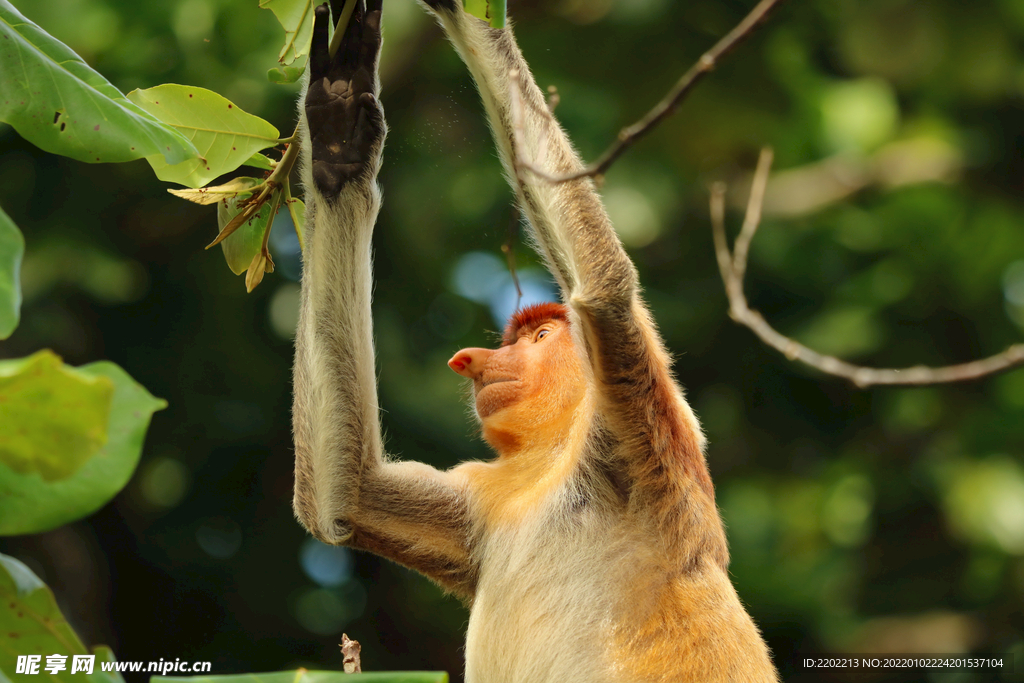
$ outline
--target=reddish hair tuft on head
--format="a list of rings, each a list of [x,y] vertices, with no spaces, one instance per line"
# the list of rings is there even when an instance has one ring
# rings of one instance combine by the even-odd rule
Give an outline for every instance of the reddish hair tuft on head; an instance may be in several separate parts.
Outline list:
[[[544,302],[531,305],[517,311],[510,317],[505,329],[502,342],[502,347],[515,343],[521,331],[525,329],[533,329],[549,320],[556,319],[568,322],[568,308],[562,304],[551,302]]]

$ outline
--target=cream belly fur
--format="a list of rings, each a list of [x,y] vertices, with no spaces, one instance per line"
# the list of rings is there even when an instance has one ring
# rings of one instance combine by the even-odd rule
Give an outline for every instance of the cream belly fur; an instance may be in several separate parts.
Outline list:
[[[518,683],[551,681],[599,683],[612,680],[602,654],[613,625],[612,586],[621,578],[607,572],[623,565],[612,557],[620,553],[601,539],[607,535],[608,519],[597,519],[601,514],[587,512],[571,521],[561,520],[553,513],[514,529],[494,532],[486,541],[476,594],[470,616],[466,647],[466,683]]]

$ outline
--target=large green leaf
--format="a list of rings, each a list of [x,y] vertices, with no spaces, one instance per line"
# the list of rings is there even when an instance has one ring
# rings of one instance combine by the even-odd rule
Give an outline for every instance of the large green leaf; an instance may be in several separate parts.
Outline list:
[[[168,163],[176,164],[198,155],[195,148],[179,133],[163,124],[127,100],[120,91],[85,63],[77,54],[24,17],[6,0],[0,0],[0,120],[9,123],[28,141],[48,152],[65,155],[83,162],[122,162],[161,154]]]
[[[48,483],[69,477],[94,455],[107,440],[107,429],[114,389],[113,382],[104,377],[91,376],[64,365],[59,357],[51,351],[44,350],[23,359],[0,361],[0,464],[9,470],[24,475],[33,475]]]
[[[265,232],[271,219],[272,201],[268,201],[248,220],[221,242],[224,256],[229,268],[237,275],[246,272],[255,256],[261,249]],[[238,202],[247,198],[249,194],[241,194],[236,197],[218,203],[218,225],[220,231],[239,213]],[[249,182],[252,187],[262,181],[252,178],[239,178],[235,180]]]
[[[114,660],[109,648],[99,647],[90,654],[61,613],[49,588],[26,565],[11,557],[0,554],[0,650],[0,678],[14,679],[18,655],[42,655],[38,673],[47,680],[59,683],[123,683],[123,679],[118,672],[103,672],[101,663]],[[72,674],[73,656],[95,654],[95,661],[92,675],[81,672]],[[67,657],[65,670],[52,674],[44,671],[46,655],[63,655]],[[19,675],[17,680],[22,680],[23,675]]]
[[[259,7],[271,10],[281,24],[285,31],[285,42],[279,54],[279,61],[286,65],[309,53],[312,35],[314,2],[310,0],[260,0]]]
[[[348,674],[338,671],[309,671],[300,669],[295,671],[287,671],[267,673],[215,676],[177,677],[165,677],[155,676],[151,678],[151,683],[324,683],[448,683],[449,678],[447,672],[379,672]]]
[[[24,239],[20,231],[0,207],[0,339],[5,339],[11,335],[17,326],[20,318],[21,293],[20,282],[20,268],[24,252]]]
[[[109,362],[97,362],[76,369],[77,373],[94,378],[107,378],[114,386],[105,445],[70,477],[57,481],[46,481],[36,473],[20,473],[0,463],[0,496],[4,513],[0,515],[0,535],[15,535],[45,531],[90,514],[107,502],[125,486],[138,463],[145,435],[152,413],[167,406],[163,400],[155,398],[118,366]]]
[[[131,101],[161,121],[173,127],[187,137],[199,151],[201,158],[191,159],[172,166],[159,156],[146,157],[161,180],[178,183],[194,188],[203,186],[215,178],[236,169],[247,161],[258,151],[279,144],[280,132],[271,124],[263,119],[245,112],[219,94],[202,88],[172,84],[164,84],[153,88],[133,91],[127,95]]]

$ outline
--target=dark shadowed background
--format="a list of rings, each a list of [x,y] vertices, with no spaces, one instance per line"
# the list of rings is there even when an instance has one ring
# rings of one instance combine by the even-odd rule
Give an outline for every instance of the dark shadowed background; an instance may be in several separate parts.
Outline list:
[[[814,0],[789,3],[699,87],[682,109],[611,169],[602,192],[710,441],[708,458],[731,543],[733,578],[787,680],[923,680],[945,682],[1020,680],[1021,674],[964,673],[851,678],[800,669],[795,662],[814,653],[1013,652],[1024,663],[1024,370],[966,385],[863,391],[792,364],[729,320],[715,263],[707,210],[707,187],[722,178],[740,190],[762,144],[775,147],[778,179],[769,190],[767,218],[753,246],[747,288],[751,303],[786,334],[852,361],[883,366],[954,363],[993,353],[1021,339],[1024,321],[1024,4],[1019,0]],[[109,643],[121,660],[210,659],[217,674],[296,667],[339,668],[341,631],[362,642],[365,669],[447,669],[460,681],[466,611],[420,576],[385,561],[312,542],[291,515],[290,363],[300,267],[293,232],[279,223],[273,237],[278,269],[249,296],[217,250],[202,250],[217,232],[214,210],[172,198],[145,164],[87,165],[43,154],[0,125],[0,204],[26,234],[23,323],[0,348],[0,357],[17,357],[48,346],[74,365],[104,358],[117,362],[170,407],[155,415],[139,469],[124,493],[88,520],[44,534],[0,541],[48,582],[86,643]],[[375,238],[375,317],[383,424],[390,453],[443,467],[488,454],[468,416],[462,382],[444,363],[458,347],[490,344],[514,298],[500,248],[510,232],[510,199],[473,86],[459,58],[413,0],[385,0],[382,98],[390,128],[381,178],[385,199]],[[520,42],[541,86],[558,86],[558,114],[586,159],[592,159],[753,6],[736,0],[526,0],[510,3]],[[267,83],[283,35],[274,17],[251,0],[12,0],[21,11],[74,49],[123,91],[176,81],[214,89],[288,133],[294,128],[296,87]],[[527,294],[541,297],[553,287],[520,239],[515,251]]]

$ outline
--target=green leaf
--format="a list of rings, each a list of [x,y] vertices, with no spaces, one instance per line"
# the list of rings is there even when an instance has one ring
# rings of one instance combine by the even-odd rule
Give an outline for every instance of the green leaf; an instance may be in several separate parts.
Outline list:
[[[277,129],[267,121],[243,111],[221,95],[202,88],[172,84],[166,84],[143,90],[135,90],[128,94],[129,99],[150,114],[184,134],[194,144],[202,158],[188,160],[176,165],[169,165],[160,157],[147,157],[158,178],[196,188],[205,185],[215,178],[236,169],[250,159],[255,152],[278,144],[280,135]]]
[[[170,677],[155,676],[150,679],[150,683],[237,683],[448,683],[449,678],[447,672],[380,672],[348,674],[338,671],[309,671],[301,669],[294,671],[286,671],[267,673],[216,676]]]
[[[221,242],[224,256],[229,267],[235,275],[246,272],[255,256],[261,249],[264,233],[268,228],[274,201],[270,200],[265,203],[256,214]],[[240,194],[234,198],[218,203],[218,227],[221,231],[240,211],[238,203],[247,198],[249,194]],[[236,181],[247,181],[253,186],[262,182],[254,178],[237,178]]]
[[[305,65],[297,67],[293,66],[285,66],[281,68],[272,68],[268,70],[267,75],[269,81],[278,84],[289,84],[298,81],[302,76],[305,70]]]
[[[20,283],[20,269],[24,251],[24,239],[20,231],[0,207],[0,339],[7,339],[18,326],[20,315],[20,307],[22,299]]]
[[[489,22],[492,28],[504,28],[506,24],[506,0],[489,0]]]
[[[109,362],[98,362],[74,369],[76,373],[93,378],[104,378],[113,384],[113,392],[106,432],[106,444],[76,472],[66,479],[48,482],[36,473],[19,473],[0,462],[0,498],[3,502],[3,513],[0,517],[0,536],[42,532],[88,515],[106,503],[125,486],[138,463],[145,435],[152,413],[167,406],[166,402],[151,395],[118,366]]]
[[[111,381],[102,377],[91,377],[62,364],[61,359],[54,353],[44,350],[23,359],[0,361],[0,464],[20,474],[35,474],[48,483],[67,478],[80,468],[107,440],[107,427],[114,388]]]
[[[279,54],[279,60],[282,64],[289,65],[297,59],[309,53],[312,35],[313,16],[314,4],[311,0],[260,0],[259,7],[271,10],[285,30],[285,42]]]
[[[464,10],[468,13],[480,19],[486,20],[487,18],[488,0],[464,0]]]
[[[4,644],[0,649],[0,678],[14,679],[18,654],[43,654],[38,674],[47,680],[59,683],[123,683],[123,679],[118,672],[103,672],[100,663],[114,660],[109,648],[99,647],[94,650],[96,657],[92,675],[80,672],[71,675],[73,656],[90,654],[59,610],[52,592],[29,568],[14,558],[0,554],[0,630]],[[65,670],[52,675],[44,671],[46,656],[53,654],[68,656]],[[25,675],[18,675],[19,681]]]
[[[246,161],[243,165],[252,167],[264,170],[273,171],[276,167],[277,162],[260,153],[256,153]]]
[[[506,0],[464,0],[464,10],[473,16],[489,22],[490,26],[497,28],[503,28],[505,25],[506,11]]]
[[[162,154],[168,163],[176,164],[197,156],[197,151],[185,137],[161,123],[126,99],[124,95],[69,48],[24,17],[6,0],[0,0],[0,120],[11,124],[23,138],[46,151],[86,162],[122,162]]]

